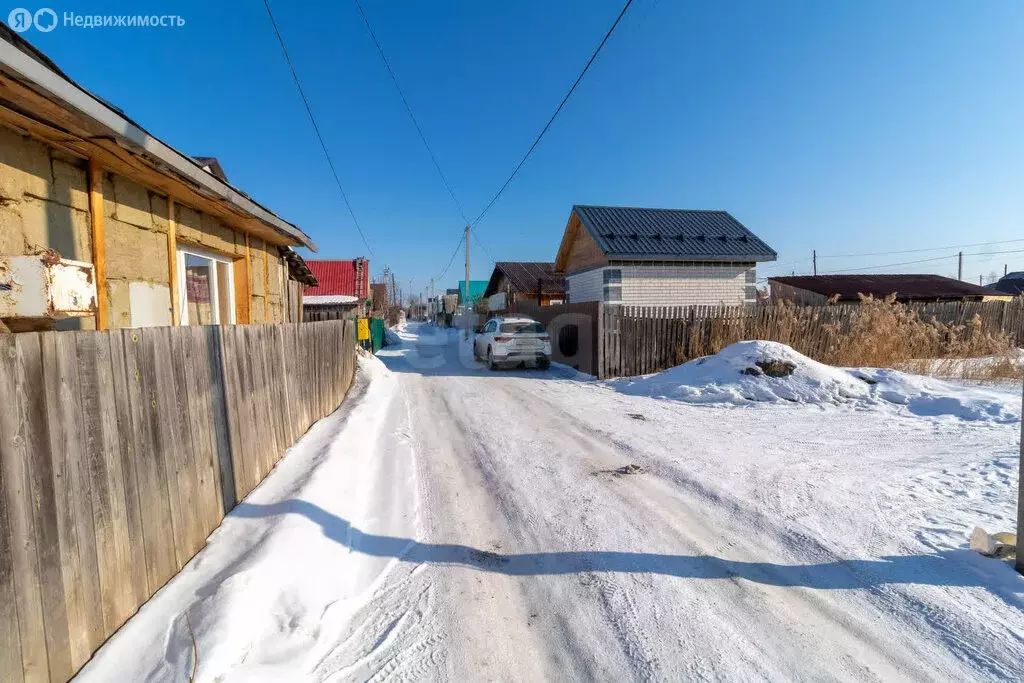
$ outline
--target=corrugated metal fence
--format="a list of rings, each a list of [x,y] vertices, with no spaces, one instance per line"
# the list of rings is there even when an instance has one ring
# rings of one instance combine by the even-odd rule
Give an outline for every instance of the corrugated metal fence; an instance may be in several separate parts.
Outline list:
[[[195,555],[227,511],[262,481],[288,447],[317,420],[334,410],[342,401],[352,381],[355,362],[355,329],[351,321],[298,324],[160,328],[95,332],[58,332],[0,335],[0,681],[67,680],[116,629]]]

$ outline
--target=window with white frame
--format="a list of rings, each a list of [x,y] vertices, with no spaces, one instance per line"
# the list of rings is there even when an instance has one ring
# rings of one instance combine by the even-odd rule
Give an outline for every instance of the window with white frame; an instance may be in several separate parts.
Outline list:
[[[235,324],[234,283],[232,261],[227,257],[195,247],[179,245],[177,252],[178,266],[178,297],[181,325]]]

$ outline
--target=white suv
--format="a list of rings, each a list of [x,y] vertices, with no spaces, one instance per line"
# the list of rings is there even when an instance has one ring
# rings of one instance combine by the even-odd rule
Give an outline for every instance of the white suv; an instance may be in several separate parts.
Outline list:
[[[531,319],[522,317],[498,317],[487,321],[479,330],[474,339],[474,358],[485,359],[489,368],[493,370],[504,364],[535,364],[542,369],[546,369],[550,366],[551,348],[550,337],[541,323]]]

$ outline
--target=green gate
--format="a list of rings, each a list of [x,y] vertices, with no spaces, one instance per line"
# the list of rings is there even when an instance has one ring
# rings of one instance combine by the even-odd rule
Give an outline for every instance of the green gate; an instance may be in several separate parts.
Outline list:
[[[371,351],[375,354],[384,346],[384,331],[385,327],[384,320],[380,318],[371,318],[370,321]]]

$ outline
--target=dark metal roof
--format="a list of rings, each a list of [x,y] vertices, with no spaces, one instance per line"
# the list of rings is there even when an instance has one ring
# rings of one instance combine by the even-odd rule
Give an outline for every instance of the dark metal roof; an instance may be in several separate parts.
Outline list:
[[[591,206],[575,205],[573,210],[604,253],[611,259],[647,259],[741,261],[775,261],[777,253],[728,213],[723,211]]]
[[[564,295],[565,291],[565,277],[554,273],[555,264],[548,262],[497,262],[487,286],[484,296],[490,296],[498,292],[498,285],[503,275],[507,279],[513,292],[538,294],[538,283],[540,287],[540,293],[553,296]]]
[[[932,274],[849,274],[837,275],[774,277],[769,280],[830,297],[838,295],[841,301],[858,300],[860,294],[869,295],[875,298],[883,298],[895,294],[897,300],[953,300],[992,296],[993,292],[977,285],[950,278]]]
[[[1024,294],[1024,272],[1019,271],[1006,274],[996,282],[985,286],[985,288],[995,294],[1017,295]]]

